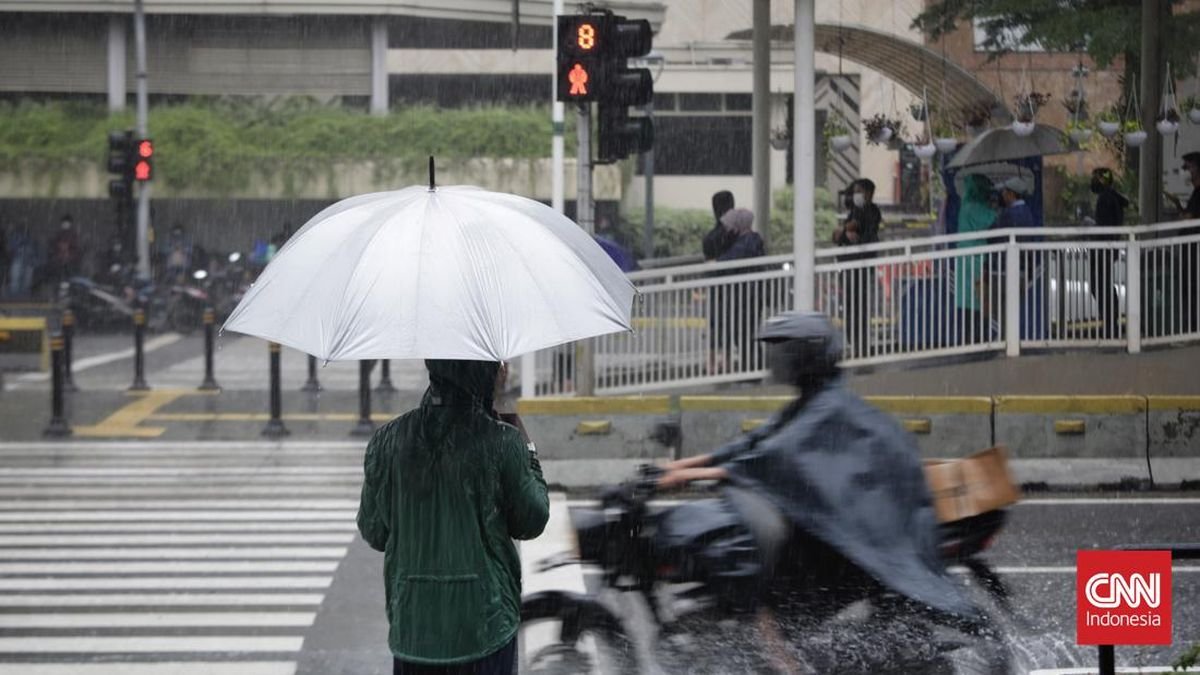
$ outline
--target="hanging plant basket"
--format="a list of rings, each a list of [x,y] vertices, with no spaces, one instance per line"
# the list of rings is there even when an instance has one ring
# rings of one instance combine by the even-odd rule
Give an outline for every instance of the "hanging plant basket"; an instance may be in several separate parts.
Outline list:
[[[771,132],[769,143],[770,143],[771,147],[778,151],[782,151],[787,149],[791,141],[790,136],[786,129],[776,129]]]
[[[843,152],[851,147],[853,143],[852,137],[848,134],[838,134],[830,137],[829,142],[832,149],[837,152]]]
[[[1163,135],[1173,135],[1179,130],[1181,119],[1174,107],[1159,115],[1156,121],[1156,129]]]
[[[1124,141],[1127,146],[1133,148],[1138,148],[1145,142],[1148,136],[1147,131],[1140,129],[1133,131],[1128,131],[1124,133]]]
[[[1093,132],[1091,129],[1084,129],[1075,129],[1069,132],[1070,138],[1077,144],[1082,145],[1086,143],[1091,139]]]
[[[1024,137],[1032,135],[1036,129],[1036,123],[1032,121],[1023,121],[1017,120],[1012,123],[1010,128],[1017,136]]]
[[[1114,121],[1102,121],[1097,124],[1097,128],[1101,135],[1107,138],[1112,138],[1121,130],[1121,123]]]
[[[1188,116],[1190,121],[1194,124],[1200,125],[1200,107],[1193,107],[1188,110]]]
[[[954,152],[958,146],[958,139],[951,137],[938,137],[934,141],[937,151],[945,155],[948,155]]]
[[[923,143],[919,142],[913,144],[913,151],[916,156],[922,160],[929,160],[936,155],[938,150],[936,144],[932,142]]]
[[[900,121],[896,119],[890,118],[882,114],[878,114],[864,122],[864,130],[867,136],[868,142],[873,144],[884,145],[888,144],[891,140],[899,135],[902,130],[902,125]]]

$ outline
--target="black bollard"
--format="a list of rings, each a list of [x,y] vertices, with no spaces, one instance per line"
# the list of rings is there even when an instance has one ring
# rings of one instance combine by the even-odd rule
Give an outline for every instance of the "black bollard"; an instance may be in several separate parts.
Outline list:
[[[204,310],[203,319],[205,345],[205,375],[202,384],[197,388],[201,391],[220,391],[220,387],[215,380],[214,371],[214,349],[215,311],[210,307]]]
[[[308,357],[308,379],[300,391],[314,393],[320,392],[322,388],[318,380],[317,373],[317,357],[310,355]]]
[[[52,389],[51,394],[52,416],[42,435],[47,437],[60,438],[72,435],[72,430],[65,417],[64,412],[64,341],[61,335],[55,335],[50,342],[52,358]]]
[[[375,389],[375,393],[380,394],[386,394],[398,392],[391,379],[390,372],[390,360],[382,360],[382,367],[381,378],[378,385]]]
[[[137,309],[134,314],[135,362],[135,374],[133,383],[127,391],[146,391],[150,389],[145,380],[144,373],[144,336],[146,319],[144,309]]]
[[[1115,649],[1113,645],[1103,645],[1098,647],[1098,654],[1099,660],[1098,669],[1099,675],[1113,675],[1116,673],[1115,662]]]
[[[262,431],[262,435],[271,438],[280,438],[291,434],[283,424],[281,410],[282,405],[281,398],[281,346],[277,343],[271,342],[269,346],[270,362],[270,418],[266,426]]]
[[[373,365],[373,361],[364,360],[360,362],[360,381],[359,385],[360,403],[360,418],[351,433],[352,436],[370,436],[374,430],[374,426],[371,420],[371,400],[370,375]]]
[[[65,309],[62,316],[62,329],[64,368],[64,391],[69,392],[77,392],[78,388],[73,379],[73,338],[75,326],[75,317],[71,309]]]

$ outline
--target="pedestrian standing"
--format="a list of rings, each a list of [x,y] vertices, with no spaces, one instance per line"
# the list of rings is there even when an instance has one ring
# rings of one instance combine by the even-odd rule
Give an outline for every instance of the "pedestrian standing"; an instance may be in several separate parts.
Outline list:
[[[420,406],[377,430],[366,449],[363,484],[357,522],[362,537],[373,549],[384,552],[385,608],[390,627],[388,636],[394,674],[507,675],[515,672],[516,638],[520,620],[521,566],[513,539],[532,539],[541,534],[549,517],[548,493],[534,447],[517,427],[501,422],[493,407],[507,370],[495,361],[427,360],[430,382]]]
[[[856,355],[860,357],[867,355],[870,341],[870,328],[871,306],[875,293],[875,269],[872,264],[844,271],[842,279],[845,333]],[[880,210],[873,202],[875,184],[870,179],[860,178],[852,185],[852,207],[845,222],[833,232],[833,242],[839,246],[857,246],[878,242],[882,216]],[[838,262],[874,259],[877,255],[873,250],[838,256]]]
[[[60,229],[52,239],[49,248],[49,259],[47,263],[46,280],[52,283],[51,293],[56,293],[59,284],[78,274],[78,269],[82,254],[78,235],[71,214],[64,214],[60,220]]]
[[[1098,318],[1104,327],[1105,337],[1114,339],[1120,336],[1120,310],[1119,299],[1113,277],[1116,248],[1092,248],[1089,253],[1089,291],[1097,305]],[[1129,201],[1115,189],[1115,178],[1111,169],[1102,167],[1093,170],[1090,185],[1091,192],[1096,195],[1094,222],[1097,227],[1120,227],[1124,225],[1124,215]],[[1103,235],[1092,238],[1096,241],[1120,241],[1120,235]]]
[[[1176,249],[1175,275],[1177,316],[1180,317],[1179,328],[1180,332],[1194,332],[1200,329],[1200,243],[1194,242],[1178,245]],[[1186,205],[1180,205],[1177,198],[1171,197],[1179,211],[1181,219],[1200,219],[1200,152],[1189,152],[1183,156],[1183,170],[1189,174],[1189,181],[1193,188]],[[1174,236],[1192,236],[1200,234],[1200,227],[1193,226],[1179,230]],[[1174,326],[1166,326],[1167,331],[1173,330]]]
[[[5,297],[7,288],[11,258],[8,242],[8,237],[6,229],[0,225],[0,297]]]
[[[984,339],[990,331],[985,331],[985,327],[990,326],[990,321],[985,324],[984,305],[984,290],[987,286],[982,282],[987,258],[983,253],[956,257],[954,262],[955,304],[958,311],[965,344],[972,340]],[[996,214],[989,202],[993,189],[993,184],[985,175],[971,174],[964,177],[964,192],[957,223],[959,233],[981,232],[989,229],[996,221]],[[964,249],[986,245],[985,239],[972,239],[957,242],[956,248]]]
[[[707,302],[709,333],[709,374],[722,374],[727,366],[727,357],[729,336],[725,334],[729,322],[727,296],[729,291],[723,286],[712,284],[707,293]],[[703,237],[702,250],[706,261],[715,261],[728,250],[737,236],[722,224],[721,218],[736,206],[733,194],[726,189],[713,194],[711,200],[715,226]],[[710,277],[724,276],[720,273],[712,273]]]
[[[727,338],[723,343],[723,353],[719,356],[726,361],[730,358],[733,342],[737,344],[738,366],[743,372],[755,369],[752,357],[755,351],[754,336],[760,322],[764,292],[762,281],[746,281],[728,285],[725,298],[727,330],[723,330]],[[730,232],[733,238],[731,246],[718,257],[718,261],[741,260],[765,256],[765,245],[760,234],[753,229],[755,216],[749,209],[733,208],[721,217],[722,226]],[[736,269],[737,274],[746,274],[760,271],[752,268]]]

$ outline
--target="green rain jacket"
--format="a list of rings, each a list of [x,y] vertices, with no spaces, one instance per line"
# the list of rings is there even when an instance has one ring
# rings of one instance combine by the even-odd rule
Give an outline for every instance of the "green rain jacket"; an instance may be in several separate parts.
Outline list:
[[[520,616],[521,566],[513,539],[531,539],[541,534],[549,517],[548,491],[536,455],[529,451],[517,429],[494,418],[492,397],[499,364],[492,362],[427,360],[431,381],[420,406],[377,430],[368,446],[364,464],[364,481],[357,520],[359,532],[371,547],[385,553],[384,577],[390,648],[396,659],[422,664],[445,665],[474,661],[500,650],[516,635]]]

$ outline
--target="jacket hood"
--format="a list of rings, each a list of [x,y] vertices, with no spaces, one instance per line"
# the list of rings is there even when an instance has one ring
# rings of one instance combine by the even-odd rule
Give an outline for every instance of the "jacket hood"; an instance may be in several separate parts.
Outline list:
[[[444,360],[426,360],[425,364],[429,372],[430,386],[426,393],[426,402],[435,405],[455,406],[459,407],[477,405],[485,410],[491,410],[492,406],[496,380],[500,363],[491,361]]]

